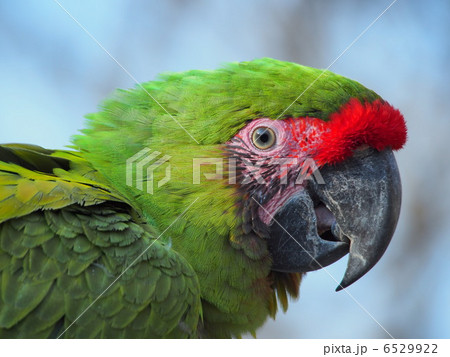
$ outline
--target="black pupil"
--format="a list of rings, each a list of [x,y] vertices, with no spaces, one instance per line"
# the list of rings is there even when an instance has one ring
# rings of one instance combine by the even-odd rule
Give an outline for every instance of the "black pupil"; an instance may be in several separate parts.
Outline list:
[[[262,134],[260,134],[259,138],[260,142],[265,143],[267,143],[269,140],[269,136],[265,130]]]

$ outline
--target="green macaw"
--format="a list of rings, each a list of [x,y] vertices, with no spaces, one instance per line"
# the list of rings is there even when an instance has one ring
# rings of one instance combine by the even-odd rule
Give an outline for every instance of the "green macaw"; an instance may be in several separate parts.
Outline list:
[[[270,317],[275,318],[278,307],[287,310],[289,297],[297,298],[302,275],[332,263],[349,253],[348,267],[338,290],[346,287],[366,273],[382,256],[394,232],[400,210],[401,190],[399,174],[392,151],[400,149],[406,141],[406,127],[402,114],[375,93],[354,81],[330,72],[265,58],[248,62],[230,63],[217,70],[163,74],[158,80],[144,83],[131,90],[120,90],[103,104],[100,112],[88,116],[87,128],[74,138],[71,150],[48,150],[34,145],[6,144],[0,147],[0,337],[123,338],[234,337],[254,332]]]

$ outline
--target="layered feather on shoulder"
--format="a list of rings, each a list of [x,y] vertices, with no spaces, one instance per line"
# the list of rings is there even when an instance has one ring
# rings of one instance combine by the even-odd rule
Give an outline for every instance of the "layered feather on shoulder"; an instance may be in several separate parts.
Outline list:
[[[76,152],[47,150],[36,146],[12,144],[0,146],[0,338],[88,337],[107,338],[196,337],[201,314],[200,295],[198,279],[188,262],[164,242],[155,228],[146,223],[128,201],[109,187],[105,179]]]

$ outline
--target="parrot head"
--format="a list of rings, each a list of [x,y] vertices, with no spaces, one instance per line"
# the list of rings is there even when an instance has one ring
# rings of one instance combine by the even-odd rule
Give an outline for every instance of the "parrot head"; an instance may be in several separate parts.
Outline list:
[[[217,70],[163,74],[159,80],[144,83],[131,90],[118,92],[103,104],[103,110],[89,116],[88,128],[73,141],[92,164],[133,206],[153,226],[164,234],[159,240],[170,240],[170,246],[187,260],[197,274],[201,288],[204,323],[217,336],[253,331],[263,323],[268,315],[275,316],[278,300],[287,308],[287,295],[297,297],[302,273],[322,268],[349,254],[348,266],[338,290],[347,287],[373,267],[384,253],[393,235],[399,215],[401,199],[401,185],[398,169],[392,152],[401,148],[406,140],[406,126],[401,114],[378,95],[357,82],[333,73],[291,63],[265,58],[246,62],[230,63]],[[144,148],[151,154],[130,169],[126,163]],[[129,184],[128,177],[140,177],[136,185]],[[154,192],[145,191],[145,185],[155,185]],[[205,165],[194,165],[200,161]]]

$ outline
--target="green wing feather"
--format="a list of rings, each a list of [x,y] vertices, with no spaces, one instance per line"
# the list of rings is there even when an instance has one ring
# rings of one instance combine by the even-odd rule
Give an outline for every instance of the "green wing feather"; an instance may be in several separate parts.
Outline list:
[[[201,316],[199,284],[194,271],[184,258],[171,249],[170,244],[157,240],[158,232],[142,220],[129,202],[108,187],[103,178],[75,152],[46,150],[37,146],[11,144],[0,146],[0,338],[14,337],[37,338],[60,336],[84,338],[93,337],[102,338],[196,337],[198,324]]]

